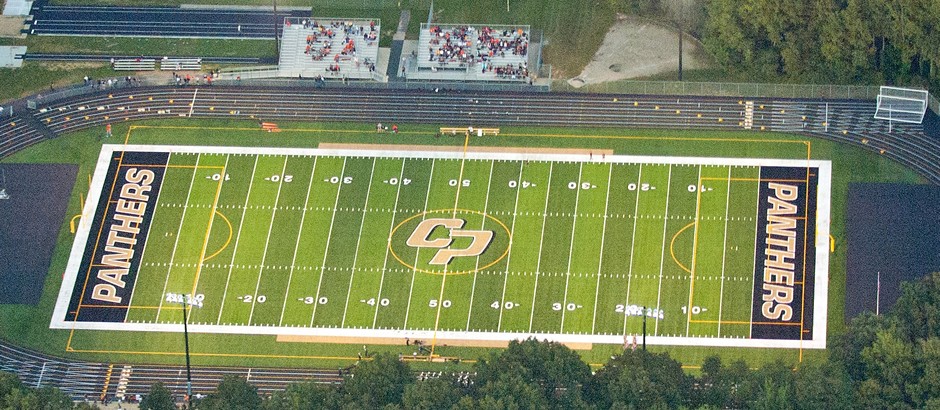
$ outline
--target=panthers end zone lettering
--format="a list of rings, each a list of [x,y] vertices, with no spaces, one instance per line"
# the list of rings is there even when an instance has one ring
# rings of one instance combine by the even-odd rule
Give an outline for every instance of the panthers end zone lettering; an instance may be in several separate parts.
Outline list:
[[[759,188],[759,197],[754,290],[751,338],[784,339],[798,340],[812,338],[811,329],[815,250],[816,168],[776,167],[762,167]]]
[[[110,188],[110,195],[102,196],[92,223],[92,233],[86,245],[78,282],[74,288],[69,320],[92,321],[123,321],[124,319],[152,217],[157,196],[159,192],[168,155],[164,154],[125,152],[123,159],[113,158],[104,187]]]

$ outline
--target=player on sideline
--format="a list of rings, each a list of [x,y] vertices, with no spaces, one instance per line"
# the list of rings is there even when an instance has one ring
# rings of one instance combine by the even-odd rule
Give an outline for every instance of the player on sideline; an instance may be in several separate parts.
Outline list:
[[[110,123],[107,123],[105,129],[105,138],[111,138],[112,136],[112,127]]]

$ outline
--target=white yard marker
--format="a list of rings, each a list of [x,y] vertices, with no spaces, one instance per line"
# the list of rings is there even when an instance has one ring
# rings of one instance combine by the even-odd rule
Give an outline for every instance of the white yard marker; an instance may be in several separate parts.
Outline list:
[[[671,187],[671,183],[672,165],[670,165],[667,179],[666,198],[666,202],[663,217],[664,222],[662,244],[659,278],[656,304],[655,309],[660,309],[663,273],[665,261],[665,251],[667,247],[666,242],[666,236],[668,224],[668,215]],[[658,335],[658,328],[659,320],[654,320],[654,335]],[[699,169],[699,182],[701,175],[701,166]],[[641,313],[646,315],[646,311]]]
[[[392,211],[392,216],[388,234],[389,246],[391,243],[391,237],[395,224],[395,218],[397,214],[401,188],[404,183],[402,182],[404,177],[405,159],[401,158],[401,169],[398,179],[399,183],[397,185],[395,204]],[[382,297],[383,293],[384,280],[387,270],[389,247],[386,247],[381,274],[378,293],[376,299],[380,301]],[[376,326],[380,304],[376,303],[375,310],[372,326],[373,330]]]
[[[168,284],[175,258],[176,250],[177,250],[181,231],[187,214],[189,200],[191,196],[196,174],[198,169],[199,159],[201,158],[201,154],[197,154],[196,166],[193,170],[193,175],[188,189],[185,203],[174,243],[173,251],[171,253],[164,285],[160,298],[157,314],[155,320],[159,322],[160,315],[162,312],[162,308],[166,293]]]
[[[504,274],[504,281],[501,296],[498,302],[499,308],[499,315],[497,331],[501,330],[502,321],[504,309],[506,290],[507,286],[512,255],[512,243],[510,238],[509,249],[507,256],[506,268]],[[525,165],[525,161],[520,161],[519,175],[517,179],[516,197],[514,206],[511,232],[515,232],[515,226],[516,222],[519,218],[518,211],[519,197],[522,190],[518,185],[520,180],[522,181],[523,170]]]
[[[347,314],[351,292],[354,280],[359,251],[364,227],[364,223],[367,213],[370,198],[372,183],[376,166],[376,158],[373,158],[372,167],[370,172],[370,176],[367,188],[366,200],[363,206],[363,211],[360,225],[360,229],[358,234],[356,247],[354,255],[347,293],[341,324],[344,328]]]
[[[725,281],[725,264],[727,252],[727,237],[730,203],[731,171],[732,167],[728,166],[728,176],[726,198],[726,205],[724,225],[723,247],[722,258],[721,279],[719,297],[718,320],[718,331],[717,336],[721,337],[721,323],[723,299],[723,292]]]
[[[309,182],[302,214],[301,215],[300,226],[295,243],[295,248],[293,253],[291,265],[289,273],[288,284],[285,294],[279,321],[279,326],[283,326],[283,320],[289,295],[293,274],[296,268],[296,263],[300,242],[303,231],[304,223],[307,212],[313,180],[315,173],[318,157],[313,157],[314,161]]]
[[[543,220],[541,230],[538,255],[535,276],[535,282],[533,291],[532,304],[530,315],[530,319],[528,328],[528,332],[531,332],[534,317],[534,313],[536,302],[536,298],[538,286],[538,280],[540,275],[541,253],[544,240],[544,235],[546,220],[548,214],[547,209],[548,200],[550,196],[553,167],[554,162],[550,162],[549,176],[546,190],[545,201],[543,211]]]
[[[331,239],[338,205],[338,201],[344,184],[338,182],[333,208],[333,212],[325,246],[323,258],[320,268],[320,274],[318,282],[316,294],[314,302],[314,307],[312,312],[309,326],[313,326],[314,319],[316,314],[317,308],[320,303],[320,295],[323,279],[326,273],[326,262],[328,254],[330,241]],[[347,157],[343,157],[343,165],[340,174],[340,181],[345,177],[345,169],[347,162]]]
[[[276,216],[281,192],[284,184],[284,180],[283,176],[286,172],[286,168],[289,156],[285,156],[283,166],[282,164],[281,178],[278,178],[278,187],[273,209],[271,213],[267,235],[262,256],[261,266],[258,273],[258,278],[256,282],[256,286],[253,297],[248,320],[248,324],[251,325],[255,308],[257,304],[258,294],[260,287],[261,279],[263,275],[265,266],[266,258],[268,251],[274,221]]]
[[[634,224],[632,234],[630,256],[628,271],[628,283],[625,297],[624,310],[623,331],[624,337],[626,337],[627,327],[627,310],[630,300],[630,295],[632,280],[632,271],[634,263],[634,257],[636,233],[636,227],[638,223],[638,210],[641,190],[639,188],[642,182],[642,173],[643,163],[639,164],[637,183],[635,210],[633,214]]]
[[[140,262],[140,266],[138,266],[138,277],[139,277],[141,269],[146,260],[145,257],[146,257],[147,243],[151,236],[148,231],[141,256]],[[128,307],[131,307],[133,306],[133,302],[134,296],[136,292],[137,286],[133,286],[131,295],[128,301]],[[160,197],[165,190],[161,189],[157,196],[155,204],[160,205]],[[156,220],[157,209],[160,207],[158,206],[154,208],[154,212],[151,221]],[[167,159],[167,164],[169,164],[172,157],[172,152],[169,152]],[[127,316],[130,312],[130,308],[126,310],[124,321],[127,321]],[[165,294],[161,295],[161,299],[165,298]],[[164,178],[165,176],[165,170],[164,172]],[[153,226],[151,223],[151,227]]]
[[[465,330],[469,331],[470,319],[472,316],[472,310],[475,293],[475,289],[478,273],[480,257],[477,255],[475,266],[474,276],[471,289],[471,293],[469,301],[470,302],[469,306],[467,324]],[[486,214],[488,207],[489,194],[492,187],[492,175],[495,161],[491,161],[489,177],[483,213],[484,213],[480,227],[481,231],[485,227],[486,219]]]
[[[568,293],[571,274],[571,265],[576,229],[579,203],[583,171],[583,162],[579,166],[579,172],[577,184],[576,197],[575,207],[573,211],[572,220],[571,237],[569,247],[569,254],[565,276],[565,287],[561,312],[562,312],[561,323],[559,332],[564,333],[565,318],[567,309],[566,308],[568,301]]]
[[[611,188],[611,181],[613,164],[608,164],[609,170],[607,184],[607,190],[605,198],[605,206],[603,220],[600,249],[598,259],[598,264],[597,279],[594,303],[594,310],[592,318],[592,329],[591,333],[595,335],[596,317],[598,304],[600,282],[601,278],[603,263],[603,259],[606,231],[606,224],[608,219],[609,205],[609,199]]]
[[[235,242],[227,276],[225,287],[223,292],[222,303],[220,307],[216,325],[221,324],[221,318],[226,302],[227,293],[231,277],[232,272],[235,266],[234,262],[239,246],[239,241],[241,232],[244,225],[244,220],[252,190],[259,157],[260,156],[256,155],[251,176],[250,177],[248,190],[245,197],[245,202],[242,208],[242,214],[239,223],[239,227]]]
[[[412,269],[412,276],[408,295],[408,302],[406,306],[406,312],[402,328],[407,330],[407,325],[410,312],[410,308],[413,296],[413,290],[415,279],[417,273],[417,269]],[[435,159],[431,159],[432,163],[429,173],[428,187],[425,200],[424,207],[423,207],[426,211],[429,200],[429,196],[433,180],[434,172],[436,161]],[[421,249],[417,249],[415,259],[413,266],[417,266],[419,258],[419,254]],[[424,220],[426,216],[422,216],[421,220]]]

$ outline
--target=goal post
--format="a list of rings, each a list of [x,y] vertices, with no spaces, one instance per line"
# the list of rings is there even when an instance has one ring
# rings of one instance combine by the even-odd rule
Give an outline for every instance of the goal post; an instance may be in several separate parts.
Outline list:
[[[880,86],[880,91],[877,97],[877,104],[874,118],[884,120],[918,124],[922,122],[927,108],[928,100],[928,92],[924,90],[884,86]]]

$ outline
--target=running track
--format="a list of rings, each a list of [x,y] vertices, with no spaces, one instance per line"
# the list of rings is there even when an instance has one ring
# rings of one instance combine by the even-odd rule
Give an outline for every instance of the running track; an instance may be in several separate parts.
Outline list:
[[[18,108],[16,117],[0,120],[0,159],[35,143],[73,131],[102,126],[106,122],[178,117],[252,119],[275,121],[343,121],[364,123],[429,123],[456,126],[540,126],[741,130],[748,122],[754,130],[789,132],[851,144],[885,155],[914,170],[934,184],[940,184],[940,142],[924,134],[922,126],[892,125],[873,119],[874,101],[821,101],[755,98],[751,117],[744,99],[695,97],[485,92],[444,92],[334,88],[200,87],[140,87],[100,91],[40,105],[33,111]],[[0,370],[14,371],[29,385],[53,385],[75,395],[114,393],[118,385],[128,394],[144,392],[157,379],[167,381],[177,393],[186,384],[182,367],[123,365],[66,361],[0,343]],[[196,393],[210,393],[224,374],[244,375],[262,391],[282,389],[290,382],[311,379],[332,384],[341,380],[336,371],[214,367],[195,371]]]

